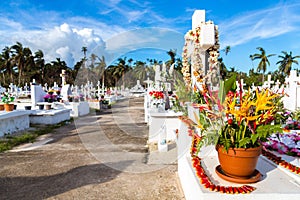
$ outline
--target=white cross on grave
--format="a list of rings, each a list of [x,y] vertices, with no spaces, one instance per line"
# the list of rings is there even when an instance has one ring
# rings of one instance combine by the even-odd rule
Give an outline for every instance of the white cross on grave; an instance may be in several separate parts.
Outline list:
[[[47,91],[48,91],[48,84],[46,82],[44,85],[44,90]]]
[[[271,80],[271,75],[269,74],[267,78],[267,81],[264,82],[264,87],[267,88],[271,88],[271,85],[274,84],[274,81]]]
[[[13,93],[13,89],[14,87],[13,83],[10,83],[9,88],[10,88],[9,92],[12,93]]]
[[[98,97],[100,97],[101,90],[100,87],[101,83],[100,85],[100,81],[97,82],[97,83]]]
[[[196,10],[193,15],[192,18],[192,28],[194,31],[197,27],[201,27],[200,36],[200,44],[201,48],[200,51],[200,55],[199,55],[202,62],[203,67],[202,71],[206,74],[208,70],[208,55],[206,54],[206,50],[213,46],[215,43],[215,25],[212,23],[206,24],[205,21],[205,10]],[[194,76],[193,71],[191,74],[193,82],[193,86],[195,83],[197,84],[196,78]],[[196,61],[195,62],[192,55],[192,59],[191,63],[195,63]],[[199,89],[202,86],[198,86]]]
[[[299,77],[297,75],[297,71],[295,70],[291,70],[290,75],[286,78],[285,79],[286,84],[287,82],[288,87],[292,87],[296,85],[297,85],[298,81],[299,81]]]
[[[276,91],[277,93],[280,87],[280,83],[281,84],[279,80],[277,79],[275,83],[274,89],[275,93]]]
[[[60,76],[62,80],[62,85],[63,87],[66,83],[66,77],[67,75],[65,70],[62,70],[62,74],[61,72]]]

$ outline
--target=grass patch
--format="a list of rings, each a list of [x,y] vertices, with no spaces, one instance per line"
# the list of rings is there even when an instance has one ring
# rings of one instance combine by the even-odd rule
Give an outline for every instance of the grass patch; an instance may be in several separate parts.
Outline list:
[[[4,152],[5,151],[10,150],[14,147],[19,145],[27,143],[31,143],[35,141],[37,137],[41,136],[42,135],[47,134],[52,132],[56,129],[69,123],[74,120],[73,119],[72,117],[70,120],[67,120],[57,124],[44,126],[43,127],[37,126],[32,126],[35,127],[35,130],[24,132],[23,134],[17,135],[7,135],[2,138],[0,138],[0,152]]]

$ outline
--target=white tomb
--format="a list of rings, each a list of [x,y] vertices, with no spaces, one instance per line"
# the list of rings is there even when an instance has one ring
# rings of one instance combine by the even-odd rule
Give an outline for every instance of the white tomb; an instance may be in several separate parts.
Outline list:
[[[164,112],[156,112],[150,111],[149,128],[149,137],[148,141],[151,143],[161,143],[162,140],[170,141],[174,141],[176,140],[176,136],[175,132],[177,128],[178,130],[179,128],[180,121],[178,117],[183,115],[184,114],[180,112],[176,113],[172,111]]]
[[[89,103],[87,102],[70,102],[69,104],[65,105],[64,106],[64,107],[69,109],[71,110],[70,115],[72,117],[79,117],[83,116],[88,115],[90,111],[89,108],[90,110]]]
[[[31,110],[30,113],[29,117],[31,125],[32,124],[57,124],[63,121],[70,120],[70,113],[71,109],[60,109],[56,110],[52,109],[50,110]]]
[[[29,128],[29,114],[27,111],[17,110],[13,110],[15,111],[8,112],[4,111],[0,111],[0,137],[4,136],[6,134],[10,134],[15,132],[24,130],[28,128]]]

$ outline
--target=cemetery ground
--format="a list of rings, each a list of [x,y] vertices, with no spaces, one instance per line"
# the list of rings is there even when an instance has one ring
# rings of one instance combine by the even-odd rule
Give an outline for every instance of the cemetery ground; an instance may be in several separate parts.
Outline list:
[[[0,199],[110,199],[175,199],[184,199],[177,174],[177,162],[161,164],[159,169],[142,173],[126,172],[126,170],[118,170],[110,167],[98,159],[91,153],[87,149],[79,133],[80,132],[75,120],[70,123],[53,130],[53,132],[40,136],[40,140],[37,145],[33,144],[26,144],[19,146],[11,151],[0,153]],[[143,98],[135,98],[129,100],[130,113],[139,124],[140,129],[136,131],[144,130],[139,137],[134,137],[127,134],[116,125],[113,119],[113,114],[112,109],[98,112],[93,116],[89,115],[88,117],[94,117],[97,121],[101,123],[101,128],[105,130],[105,134],[114,144],[122,146],[127,151],[147,155],[149,150],[146,145],[147,139],[148,127],[143,121]],[[121,101],[112,107],[118,108],[127,107],[126,102]],[[106,152],[113,151],[113,148],[107,147]],[[84,128],[87,132],[93,129]],[[146,165],[148,163],[141,163],[141,166]],[[43,141],[48,142],[43,145]]]

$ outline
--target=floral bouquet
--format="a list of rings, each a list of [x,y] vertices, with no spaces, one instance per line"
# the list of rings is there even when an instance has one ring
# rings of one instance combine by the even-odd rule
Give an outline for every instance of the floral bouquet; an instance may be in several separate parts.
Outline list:
[[[199,137],[203,137],[206,138],[206,142],[204,142],[198,147],[198,151],[205,144],[223,145],[227,151],[230,148],[251,148],[260,146],[262,141],[266,141],[270,134],[277,132],[282,132],[280,125],[270,125],[274,118],[280,107],[281,95],[274,93],[268,89],[256,90],[252,91],[249,89],[248,91],[236,90],[235,78],[231,78],[235,81],[227,85],[225,84],[220,89],[218,94],[211,92],[207,86],[203,85],[202,89],[199,92],[200,104],[198,104],[199,112],[199,116],[195,116],[197,121],[197,125]]]
[[[150,91],[149,94],[153,99],[163,99],[164,97],[164,95],[162,91]]]

